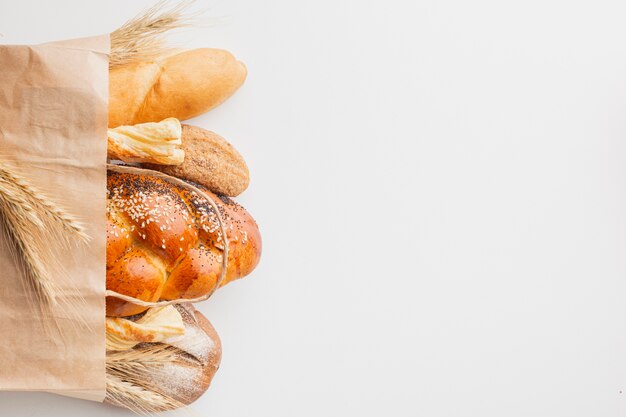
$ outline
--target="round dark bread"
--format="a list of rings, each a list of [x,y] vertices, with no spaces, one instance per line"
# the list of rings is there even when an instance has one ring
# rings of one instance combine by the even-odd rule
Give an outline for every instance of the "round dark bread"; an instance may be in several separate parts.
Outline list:
[[[194,126],[182,125],[182,149],[186,155],[181,165],[144,164],[147,168],[160,171],[172,176],[199,184],[218,194],[234,197],[246,190],[250,181],[250,174],[245,161],[238,151],[225,139],[213,132]]]

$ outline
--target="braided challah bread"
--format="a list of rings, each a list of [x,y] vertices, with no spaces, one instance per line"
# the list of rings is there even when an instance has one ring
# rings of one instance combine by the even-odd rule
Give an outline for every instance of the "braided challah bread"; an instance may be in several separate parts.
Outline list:
[[[223,241],[215,211],[207,201],[194,192],[156,177],[140,174],[108,171],[107,220],[106,284],[107,289],[148,302],[196,298],[210,293],[216,285],[221,272]],[[249,274],[258,263],[261,252],[261,237],[255,221],[244,208],[226,197],[219,197],[198,186],[215,201],[225,225],[229,247],[228,266],[222,285]],[[107,316],[131,316],[142,312],[147,309],[113,297],[107,297]]]

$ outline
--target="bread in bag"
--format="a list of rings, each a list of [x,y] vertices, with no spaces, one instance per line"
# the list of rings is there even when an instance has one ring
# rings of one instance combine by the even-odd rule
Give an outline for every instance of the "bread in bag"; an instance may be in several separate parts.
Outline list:
[[[247,74],[246,66],[237,60],[230,52],[220,49],[201,48],[186,51],[151,62],[142,62],[116,67],[110,71],[109,98],[109,128],[148,122],[157,122],[170,117],[185,120],[199,115],[215,107],[231,96],[243,83]]]

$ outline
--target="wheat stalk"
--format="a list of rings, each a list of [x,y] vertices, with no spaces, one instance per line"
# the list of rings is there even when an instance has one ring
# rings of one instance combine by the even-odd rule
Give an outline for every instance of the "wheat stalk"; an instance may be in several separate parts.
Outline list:
[[[44,262],[34,248],[40,245],[36,234],[27,232],[34,224],[29,222],[28,215],[21,214],[21,206],[16,206],[2,197],[0,191],[0,209],[3,215],[2,220],[3,227],[9,239],[9,249],[17,263],[24,278],[25,292],[29,297],[30,302],[37,305],[42,313],[48,308],[56,304],[56,286],[48,279]]]
[[[192,26],[195,17],[184,13],[195,0],[184,0],[172,7],[166,8],[170,3],[166,1],[161,1],[130,20],[118,29],[111,33],[111,43],[110,68],[141,61],[148,61],[164,55],[172,50],[165,45],[164,34],[172,30]]]
[[[141,347],[119,352],[107,352],[106,363],[107,400],[115,405],[123,406],[139,414],[148,415],[154,413],[187,407],[183,403],[162,393],[158,386],[151,383],[151,376],[161,371],[164,365],[179,362],[180,352],[177,348],[162,344],[149,344]]]
[[[120,376],[107,373],[106,378],[107,401],[115,405],[127,408],[140,415],[150,416],[157,413],[182,407],[185,405],[177,401],[127,380]]]
[[[89,240],[89,238],[82,224],[75,218],[34,187],[7,162],[3,160],[0,164],[0,221],[8,240],[8,248],[15,260],[21,274],[29,300],[39,311],[43,317],[54,318],[52,308],[58,305],[57,296],[62,291],[53,279],[53,274],[63,270],[54,250],[59,247],[69,247],[72,242]],[[80,321],[81,316],[76,306],[66,305],[65,307]]]
[[[6,161],[0,169],[0,181],[7,193],[22,205],[25,210],[29,210],[29,214],[34,212],[35,217],[43,217],[49,219],[52,224],[56,227],[51,231],[56,233],[61,236],[65,236],[78,239],[85,242],[90,240],[83,224],[74,216],[59,206],[49,197],[44,195],[30,184],[27,180],[16,172],[15,168],[8,168]],[[37,224],[33,219],[33,224]],[[37,225],[44,226],[42,223]]]
[[[168,362],[173,362],[178,360],[179,350],[172,346],[164,344],[152,344],[122,351],[111,351],[107,352],[107,368],[113,369],[117,366],[131,364],[140,364],[143,366],[147,366],[151,364],[161,365]]]

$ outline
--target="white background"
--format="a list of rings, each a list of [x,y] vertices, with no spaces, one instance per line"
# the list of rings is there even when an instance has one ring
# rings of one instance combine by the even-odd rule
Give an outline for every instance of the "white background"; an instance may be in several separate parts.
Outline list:
[[[477,0],[355,1],[291,1],[217,0],[200,2],[210,15],[223,17],[214,27],[191,30],[175,38],[187,46],[227,47],[248,65],[249,78],[233,99],[193,123],[218,132],[232,142],[247,159],[252,175],[251,187],[239,200],[256,216],[264,237],[264,258],[252,276],[226,287],[201,306],[221,335],[224,351],[222,366],[207,394],[192,407],[201,416],[499,416],[626,416],[626,276],[626,6],[623,1],[530,0],[522,2]],[[65,1],[0,0],[0,29],[5,43],[35,43],[109,32],[152,1]],[[131,416],[127,411],[50,395],[0,393],[0,416],[84,417]]]

